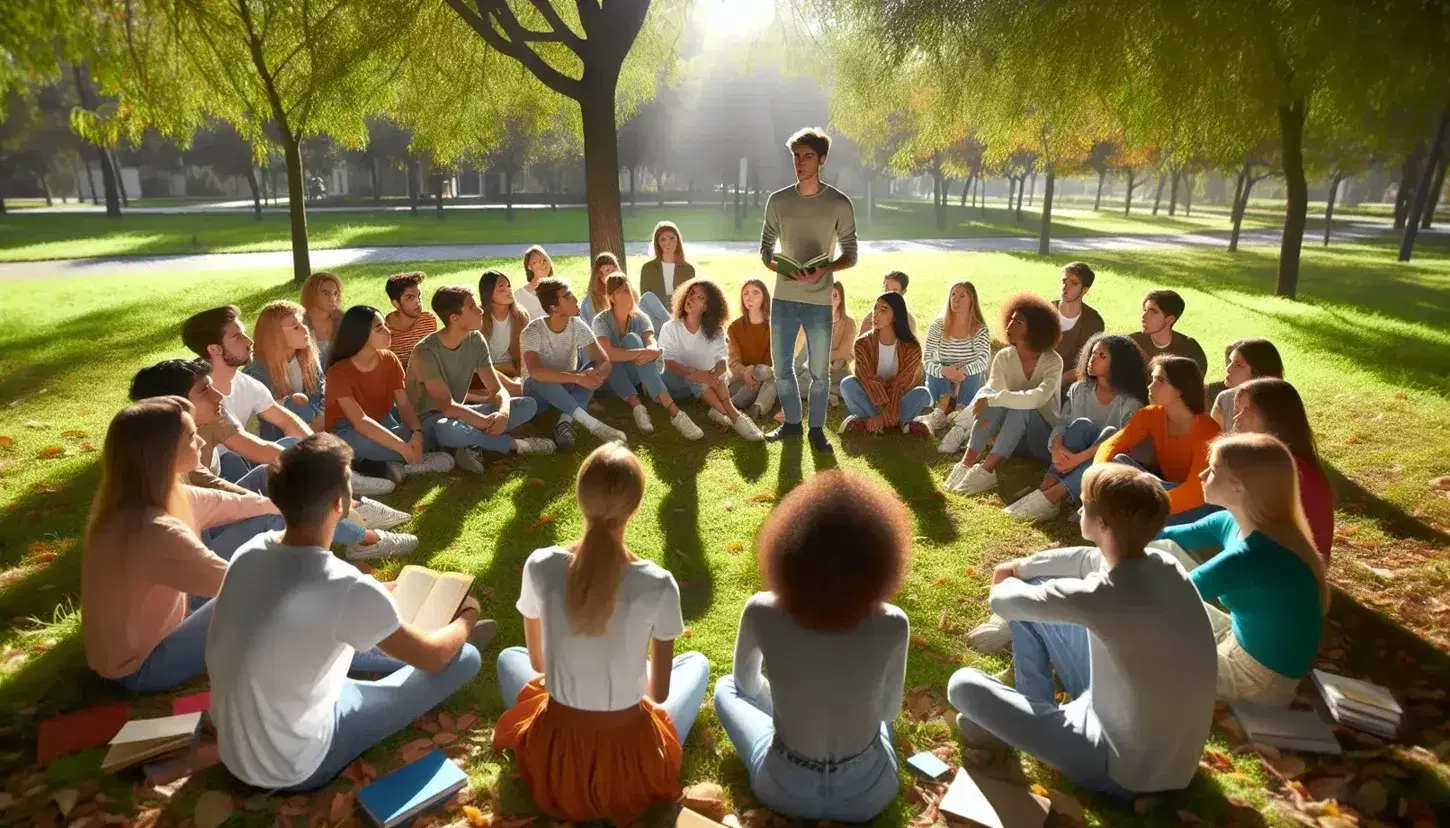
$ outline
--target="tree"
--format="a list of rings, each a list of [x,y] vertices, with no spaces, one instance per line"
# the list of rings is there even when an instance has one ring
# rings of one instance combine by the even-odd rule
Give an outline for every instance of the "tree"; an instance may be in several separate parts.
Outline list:
[[[832,128],[849,139],[855,146],[866,193],[865,225],[869,227],[874,220],[875,178],[886,169],[911,135],[905,88],[891,64],[891,57],[885,43],[870,29],[848,14],[824,27],[822,52],[828,59],[814,64],[831,77],[829,122]]]
[[[490,152],[483,157],[491,170],[502,173],[504,179],[505,217],[508,222],[514,221],[513,192],[515,177],[522,173],[532,159],[535,140],[534,127],[523,117],[513,116],[504,118],[504,139]]]
[[[1095,142],[1089,151],[1089,155],[1082,165],[1097,174],[1097,181],[1093,211],[1100,211],[1103,186],[1108,172],[1115,168],[1115,159],[1122,149],[1121,140],[1116,137]]]
[[[218,122],[196,134],[185,154],[188,163],[211,168],[221,178],[244,178],[252,195],[255,220],[263,220],[261,188],[256,171],[257,163],[264,159],[258,157],[258,148],[244,138],[229,124]]]

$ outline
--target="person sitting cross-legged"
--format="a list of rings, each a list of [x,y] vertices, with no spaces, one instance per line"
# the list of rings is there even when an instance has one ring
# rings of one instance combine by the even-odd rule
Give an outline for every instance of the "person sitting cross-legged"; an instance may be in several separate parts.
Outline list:
[[[990,331],[985,321],[975,286],[969,281],[961,281],[951,285],[942,314],[929,325],[923,356],[928,388],[932,391],[934,404],[923,420],[933,432],[948,428],[952,417],[962,408],[969,405],[984,382],[992,354]]]
[[[917,420],[917,415],[931,404],[931,392],[924,383],[920,344],[908,326],[904,299],[899,293],[885,292],[878,297],[872,313],[873,329],[855,342],[855,374],[842,379],[841,395],[850,414],[843,421],[839,432],[843,435],[855,429],[878,435],[888,428],[900,428],[902,432],[930,436],[930,427]]]
[[[770,291],[762,279],[750,278],[742,286],[740,296],[740,314],[727,328],[727,362],[731,380],[729,384],[733,404],[751,418],[764,417],[774,408],[777,397],[777,389],[771,362],[770,327]]]
[[[612,393],[630,405],[637,426],[642,432],[653,433],[654,427],[639,393],[641,386],[648,396],[656,399],[669,415],[671,425],[687,439],[697,440],[703,437],[703,432],[675,402],[665,385],[662,376],[663,351],[655,344],[655,334],[652,321],[637,305],[634,291],[625,273],[613,273],[606,279],[606,287],[609,305],[594,317],[591,327],[600,347],[613,365],[605,382]]]
[[[514,751],[517,769],[539,807],[555,820],[578,822],[606,820],[620,826],[634,824],[651,805],[679,800],[683,742],[696,718],[708,685],[709,663],[699,652],[674,653],[674,641],[685,633],[678,586],[671,574],[653,562],[637,558],[625,543],[626,528],[642,503],[646,480],[640,461],[622,444],[608,443],[594,450],[578,468],[576,494],[585,529],[582,538],[569,546],[537,549],[525,562],[517,608],[523,617],[526,647],[509,647],[498,655],[498,683],[507,709],[494,728],[494,748]]]
[[[747,440],[759,441],[765,438],[757,425],[735,407],[724,378],[727,372],[728,354],[724,321],[728,311],[724,294],[715,282],[702,278],[697,278],[680,286],[676,292],[672,318],[661,329],[660,342],[666,369],[664,376],[665,385],[676,400],[698,397],[709,406],[708,418],[722,425],[730,427]]]
[[[908,616],[891,602],[906,577],[913,525],[904,505],[892,490],[856,472],[821,471],[790,492],[770,514],[757,539],[760,570],[768,591],[757,593],[746,603],[739,626],[732,672],[717,681],[714,698],[717,715],[748,772],[754,796],[775,812],[799,819],[854,823],[871,821],[890,805],[899,792],[898,763],[891,728],[901,708],[911,634]]]
[[[512,398],[494,370],[487,342],[481,334],[483,315],[471,288],[461,285],[444,285],[436,289],[430,304],[444,327],[420,341],[413,351],[407,376],[408,394],[425,433],[431,432],[438,445],[452,450],[458,467],[471,473],[483,474],[481,451],[527,455],[551,454],[556,449],[553,441],[543,438],[513,437],[511,432],[533,419],[539,407],[530,397]],[[481,381],[483,403],[465,404],[473,377]]]
[[[547,315],[530,322],[521,335],[522,370],[521,377],[525,395],[543,408],[557,410],[560,415],[554,429],[554,440],[564,451],[572,450],[575,444],[574,422],[578,422],[600,440],[626,442],[628,436],[597,418],[586,409],[595,391],[602,386],[613,369],[612,362],[600,347],[588,325],[579,318],[579,302],[567,280],[549,276],[539,281],[535,292]],[[581,353],[586,354],[591,364],[581,370]]]
[[[497,625],[480,619],[479,603],[469,596],[452,621],[428,633],[402,620],[390,588],[329,553],[333,529],[348,509],[350,449],[338,436],[324,433],[311,436],[284,451],[268,482],[268,493],[286,521],[284,532],[260,536],[237,551],[217,598],[206,640],[206,666],[211,682],[210,718],[217,728],[219,754],[227,770],[240,781],[270,791],[311,791],[328,783],[361,753],[404,728],[466,685],[482,668],[480,652],[493,637]],[[376,681],[350,679],[351,671],[387,673]]]
[[[1051,550],[997,566],[989,599],[993,611],[1010,622],[1016,686],[1011,686],[972,667],[957,671],[948,682],[948,699],[960,713],[956,720],[964,741],[979,748],[1003,742],[1055,768],[1088,790],[1125,797],[1184,788],[1195,775],[1213,719],[1217,663],[1212,624],[1195,587],[1175,557],[1145,546],[1162,527],[1168,514],[1167,495],[1153,476],[1119,463],[1092,467],[1084,478],[1081,531],[1092,547]],[[1056,700],[1054,674],[1072,700],[1060,706]]]

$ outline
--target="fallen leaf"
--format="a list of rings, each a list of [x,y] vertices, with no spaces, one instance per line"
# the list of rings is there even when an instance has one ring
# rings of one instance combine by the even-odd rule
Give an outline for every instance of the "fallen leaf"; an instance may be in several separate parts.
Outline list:
[[[1293,779],[1303,775],[1307,769],[1307,765],[1302,758],[1292,756],[1282,756],[1270,763],[1285,779]]]
[[[1048,789],[1037,783],[1033,783],[1030,787],[1030,791],[1034,794],[1045,798],[1050,796]]]
[[[1311,798],[1315,800],[1344,800],[1348,792],[1348,778],[1335,776],[1333,777],[1323,777],[1310,781],[1304,786]]]
[[[1222,773],[1233,772],[1235,769],[1232,759],[1225,753],[1208,747],[1204,752],[1204,764],[1211,770],[1216,773]]]
[[[66,429],[61,432],[62,437],[70,439],[82,439],[89,436],[85,430],[79,429]]]
[[[527,527],[526,531],[531,531],[554,521],[556,516],[552,513],[549,513],[542,516]]]
[[[727,552],[734,554],[741,552],[743,549],[743,544],[739,541],[732,541],[727,546]]]
[[[749,498],[749,502],[759,504],[770,503],[774,503],[777,498],[775,492],[759,492],[754,494]]]
[[[922,648],[928,646],[929,643],[925,636],[919,633],[913,633],[910,637],[910,644],[912,648]]]
[[[0,435],[0,447],[7,447],[13,445],[14,441],[12,437],[4,435]]]
[[[953,628],[946,611],[943,611],[940,616],[937,626],[940,631],[947,632],[952,630]]]
[[[711,782],[702,782],[688,787],[684,790],[682,800],[683,805],[700,814],[718,822],[728,813],[724,789],[718,784]]]
[[[230,794],[220,791],[209,791],[201,795],[192,813],[196,828],[218,828],[230,818],[235,809],[233,798]]]
[[[442,746],[451,744],[457,741],[458,737],[456,733],[444,731],[433,736],[432,741],[433,745]]]
[[[688,638],[692,637],[692,628],[686,627],[682,632],[680,637],[684,638]]]
[[[423,720],[418,725],[418,729],[430,734],[436,734],[440,732],[442,728],[438,723],[431,720]]]
[[[432,751],[434,745],[431,739],[418,739],[404,745],[398,752],[399,760],[405,764],[410,764]]]
[[[41,449],[37,456],[41,459],[49,459],[65,455],[66,450],[63,446],[53,445]]]
[[[906,706],[911,715],[917,718],[923,718],[929,713],[934,704],[930,687],[926,686],[918,686],[908,690],[906,696]]]
[[[459,716],[455,723],[457,731],[464,732],[468,730],[478,721],[478,717],[472,713],[464,713]]]
[[[471,805],[465,805],[462,809],[463,814],[473,828],[486,828],[489,824],[489,817],[477,808]]]
[[[337,823],[346,819],[353,809],[353,800],[351,795],[346,793],[338,793],[334,795],[330,805],[328,817],[332,823]]]
[[[451,732],[456,732],[457,727],[455,718],[450,713],[442,712],[437,717],[440,728],[444,731]]]

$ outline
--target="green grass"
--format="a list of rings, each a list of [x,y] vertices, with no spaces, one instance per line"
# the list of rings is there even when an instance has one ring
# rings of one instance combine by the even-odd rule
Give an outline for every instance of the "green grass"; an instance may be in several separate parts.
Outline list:
[[[1396,265],[1389,247],[1364,245],[1306,250],[1300,303],[1272,297],[1275,262],[1271,249],[1099,255],[1091,260],[1100,278],[1090,298],[1113,330],[1133,330],[1142,291],[1158,284],[1182,290],[1189,304],[1181,329],[1200,339],[1212,358],[1238,336],[1266,335],[1280,347],[1291,379],[1304,395],[1340,497],[1339,531],[1351,542],[1337,547],[1333,577],[1347,593],[1336,596],[1330,640],[1346,670],[1402,688],[1446,684],[1450,653],[1443,614],[1415,609],[1450,587],[1446,555],[1450,502],[1427,489],[1425,481],[1450,469],[1450,245],[1428,238],[1415,263]],[[35,722],[53,713],[119,697],[115,690],[86,671],[79,636],[80,535],[98,472],[95,452],[136,368],[181,353],[179,321],[198,309],[232,301],[250,318],[265,301],[296,296],[283,270],[124,280],[90,277],[0,283],[0,435],[11,439],[0,450],[0,614],[0,727],[9,727],[0,754],[0,772],[30,785]],[[907,687],[928,687],[940,704],[949,675],[965,663],[998,670],[1009,662],[967,651],[964,633],[984,618],[991,566],[1010,557],[1079,540],[1067,521],[1026,529],[999,513],[1006,500],[1040,480],[1041,468],[1022,460],[1005,465],[1000,492],[973,499],[939,493],[938,484],[951,462],[928,443],[899,436],[847,439],[835,458],[818,460],[796,448],[747,444],[710,426],[704,442],[687,444],[667,428],[636,447],[651,478],[646,500],[627,537],[633,550],[669,568],[680,581],[688,634],[680,645],[706,654],[715,678],[729,670],[739,609],[759,584],[751,546],[755,532],[777,498],[820,468],[842,466],[884,479],[907,502],[916,522],[912,574],[898,600],[914,623]],[[483,480],[456,473],[414,479],[383,500],[417,515],[409,528],[423,540],[411,562],[472,572],[501,631],[486,664],[501,646],[521,643],[518,568],[533,549],[574,539],[582,529],[570,488],[580,454],[498,462]],[[888,266],[914,275],[908,300],[923,319],[935,315],[949,282],[970,277],[993,309],[1019,289],[1055,295],[1061,259],[1006,254],[869,255],[845,277],[852,311],[859,318]],[[1176,825],[1183,809],[1212,824],[1286,823],[1271,807],[1283,794],[1252,756],[1236,754],[1233,773],[1201,772],[1186,792],[1162,797],[1148,814],[1096,801],[1088,809],[1090,824]],[[685,781],[719,780],[741,810],[750,802],[744,771],[707,704],[686,746]],[[508,760],[482,748],[468,765],[476,784],[507,813],[529,808]],[[1390,779],[1393,794],[1450,808],[1445,767],[1384,756],[1409,776]],[[347,302],[385,305],[382,278],[401,264],[349,268],[343,273]],[[449,707],[478,709],[486,725],[503,709],[490,665]],[[919,722],[903,712],[898,740],[918,748],[955,745],[943,716]],[[758,268],[748,255],[701,256],[697,266],[726,285],[727,295]],[[1070,791],[1057,774],[1007,753],[987,758],[992,774],[1017,775]],[[419,263],[434,284],[473,280],[484,265],[516,266],[511,261]],[[190,815],[189,803],[208,787],[229,787],[224,774],[213,772],[194,778],[167,809],[172,823]],[[1413,713],[1405,743],[1432,746],[1445,737],[1442,714]],[[94,775],[98,751],[52,765],[46,778],[57,786]],[[1398,555],[1393,584],[1365,575],[1358,562]],[[921,810],[904,796],[880,821],[901,826]],[[623,406],[610,402],[605,417],[635,435]],[[579,258],[560,260],[559,272],[578,278],[586,265]],[[138,710],[162,710],[166,697],[139,701]],[[368,755],[382,767],[393,761],[386,747]],[[130,788],[107,783],[109,793],[127,798]],[[1380,606],[1398,588],[1416,593]],[[246,816],[256,824],[271,824],[265,812]],[[1214,746],[1228,749],[1227,733],[1217,732]]]

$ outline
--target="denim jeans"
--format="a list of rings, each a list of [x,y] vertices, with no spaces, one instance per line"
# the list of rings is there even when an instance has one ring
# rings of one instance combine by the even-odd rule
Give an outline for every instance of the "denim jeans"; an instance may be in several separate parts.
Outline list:
[[[323,413],[323,394],[310,395],[308,401],[300,405],[292,401],[291,396],[285,396],[279,402],[285,409],[294,414],[306,424],[310,426],[314,419]],[[286,436],[282,430],[268,422],[259,418],[259,435],[262,439],[277,442]]]
[[[361,544],[365,538],[366,528],[351,518],[343,518],[336,526],[333,537],[333,543],[349,546]],[[258,494],[267,495],[266,489],[268,466],[256,466],[237,480],[235,484]],[[207,536],[204,531],[202,536],[205,543]]]
[[[798,379],[807,373],[808,360],[805,347],[803,343],[795,355],[794,367],[798,381],[799,396],[806,401],[814,384],[808,381],[803,382]],[[839,387],[844,377],[849,375],[847,361],[833,361],[828,364],[828,394],[839,394]]]
[[[953,407],[963,407],[969,404],[985,381],[985,374],[976,374],[966,376],[961,383],[953,402]],[[952,396],[953,381],[942,377],[936,377],[928,375],[926,379],[926,385],[930,389],[932,402],[934,403],[944,397]]]
[[[731,395],[732,404],[738,409],[742,409],[753,404],[758,406],[762,412],[768,412],[774,407],[778,395],[772,366],[759,364],[745,368],[760,383],[752,389],[743,378],[735,378],[728,383],[727,388]]]
[[[706,386],[702,383],[689,379],[670,371],[664,371],[662,375],[663,384],[676,401],[688,399],[700,398]]]
[[[573,415],[576,411],[586,409],[596,390],[575,384],[565,384],[540,382],[530,378],[524,381],[523,388],[526,397],[537,402],[538,407],[543,410],[553,409],[567,415]]]
[[[375,461],[401,463],[406,462],[401,454],[374,441],[360,432],[347,418],[342,418],[331,430],[352,448],[356,458]],[[398,408],[394,407],[388,414],[378,420],[378,424],[406,443],[412,436],[412,429],[402,423],[398,417]],[[426,451],[428,447],[428,429],[424,429]]]
[[[660,705],[669,715],[675,727],[678,740],[684,742],[699,712],[708,683],[709,662],[703,654],[693,651],[675,655],[672,665],[669,695]],[[498,681],[502,698],[506,706],[511,707],[517,702],[518,696],[527,683],[540,675],[532,667],[527,648],[515,646],[504,649],[500,654],[497,663]]]
[[[266,466],[260,464],[256,464],[220,445],[217,452],[218,456],[218,469],[216,473],[226,481],[242,485],[240,481],[249,473]],[[297,443],[300,438],[292,437],[283,437],[272,442],[280,449],[285,449]]]
[[[431,432],[437,445],[447,448],[476,447],[490,452],[507,453],[513,448],[513,438],[509,436],[512,431],[533,419],[538,410],[538,404],[528,396],[511,399],[509,419],[504,434],[491,435],[461,420],[445,417],[438,412],[433,412],[421,418],[421,425],[425,434]],[[490,402],[465,406],[481,415],[487,415],[497,412],[498,406]]]
[[[660,331],[663,326],[671,317],[671,312],[663,300],[651,291],[642,294],[639,301],[639,307],[651,321],[656,332]]]
[[[1074,453],[1085,451],[1100,444],[1118,431],[1117,427],[1109,426],[1101,429],[1089,418],[1078,418],[1069,425],[1063,434],[1063,448]],[[1047,474],[1064,484],[1069,494],[1069,503],[1080,503],[1083,476],[1094,461],[1090,458],[1069,471],[1064,472],[1050,466]]]
[[[1196,521],[1221,509],[1221,507],[1205,504],[1170,515],[1166,523],[1167,526],[1185,525]],[[1165,490],[1170,490],[1176,487],[1181,483],[1165,480],[1154,470],[1149,468],[1127,454],[1119,454],[1112,457],[1112,462],[1120,463],[1132,466],[1157,477]]]
[[[880,415],[882,411],[871,401],[863,385],[855,375],[843,379],[840,388],[841,397],[849,412],[858,418],[866,419]],[[927,386],[917,386],[904,393],[899,403],[899,424],[908,423],[931,405],[933,398]]]
[[[723,676],[716,684],[714,698],[717,716],[748,771],[753,792],[766,806],[779,813],[802,819],[854,823],[871,821],[889,806],[899,792],[898,766],[888,723],[882,723],[879,740],[861,755],[838,763],[826,770],[803,767],[774,747],[775,734],[773,706],[767,694],[757,699],[740,693],[732,675]]]
[[[306,780],[285,790],[289,792],[314,790],[331,781],[357,757],[374,745],[406,727],[467,684],[481,669],[482,659],[478,649],[466,642],[450,663],[440,673],[430,673],[411,666],[400,666],[381,679],[373,681],[346,680],[339,698],[335,704],[335,724],[330,746],[317,770]],[[380,653],[357,653],[352,664],[352,671],[376,672]]]
[[[968,447],[972,450],[980,453],[993,433],[997,436],[991,454],[999,457],[1027,456],[1050,463],[1050,453],[1048,449],[1051,427],[1036,409],[1012,409],[988,405],[976,420],[970,432]]]
[[[809,397],[809,427],[818,428],[824,426],[829,389],[829,367],[833,317],[830,305],[818,305],[772,298],[770,318],[772,358],[776,371],[776,386],[787,424],[799,424],[802,418],[801,397],[793,355],[798,333],[803,329],[805,333],[808,369],[811,382]]]
[[[661,364],[657,361],[642,365],[631,363],[612,362],[612,369],[606,380],[606,385],[615,396],[624,401],[639,393],[639,389],[642,385],[648,398],[656,399],[667,390],[661,375],[662,369]],[[636,333],[628,333],[623,338],[621,347],[632,350],[645,348],[643,340]]]

